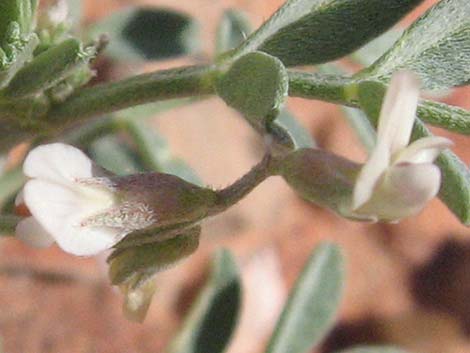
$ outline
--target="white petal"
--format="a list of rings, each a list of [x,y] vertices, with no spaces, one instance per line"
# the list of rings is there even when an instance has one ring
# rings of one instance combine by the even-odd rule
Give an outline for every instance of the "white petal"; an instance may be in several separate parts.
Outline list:
[[[388,89],[385,96],[378,123],[377,144],[383,144],[388,145],[391,155],[408,145],[415,117],[419,96],[419,82],[417,78],[413,73],[406,71],[400,71],[393,75]]]
[[[30,151],[25,160],[23,167],[24,174],[31,178],[39,178],[60,183],[66,183],[74,180],[77,178],[88,178],[93,176],[93,162],[80,150],[72,146],[60,143],[55,143],[39,146]]]
[[[51,246],[54,242],[54,240],[48,232],[32,217],[28,217],[18,223],[15,231],[16,235],[16,238],[24,242],[30,246],[38,248],[45,248]]]
[[[443,150],[452,146],[453,142],[447,138],[441,137],[430,136],[417,140],[412,143],[406,148],[400,152],[396,157],[394,161],[395,164],[402,163],[432,163]]]
[[[377,145],[369,159],[360,171],[355,184],[353,192],[352,209],[354,210],[360,207],[370,199],[378,181],[382,175],[388,168],[390,161],[390,155],[388,150],[385,145],[381,144],[382,145]]]
[[[24,194],[25,202],[33,216],[54,238],[60,247],[67,252],[77,255],[93,255],[114,245],[122,236],[121,230],[116,228],[83,226],[82,222],[91,216],[104,211],[113,205],[112,195],[108,192],[87,187],[74,185],[74,188],[43,180],[31,180],[25,185]]]
[[[387,179],[391,185],[397,189],[402,199],[409,205],[414,205],[420,207],[437,195],[440,187],[441,175],[440,170],[436,165],[428,163],[424,163],[422,164],[398,165],[391,168],[387,176]]]
[[[380,183],[374,192],[373,197],[356,212],[364,214],[376,215],[378,219],[388,221],[396,221],[415,214],[422,210],[428,201],[435,197],[439,190],[441,178],[440,170],[437,166],[427,163],[422,164],[409,164],[397,165],[390,168],[381,180]]]

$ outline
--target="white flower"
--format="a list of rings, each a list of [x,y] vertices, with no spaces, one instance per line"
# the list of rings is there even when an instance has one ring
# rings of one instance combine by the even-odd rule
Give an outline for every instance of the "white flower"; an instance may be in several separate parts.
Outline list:
[[[438,193],[441,180],[441,174],[439,169],[433,162],[442,150],[452,145],[451,141],[442,137],[428,137],[417,140],[409,144],[419,97],[419,80],[410,72],[403,71],[394,74],[384,99],[378,123],[377,138],[377,143],[368,160],[359,173],[353,192],[352,210],[355,215],[373,220],[397,221],[405,217],[418,213],[425,205],[431,199]]]
[[[118,204],[112,189],[105,184],[107,180],[89,158],[79,150],[69,145],[57,143],[37,147],[30,152],[25,160],[23,168],[24,174],[31,179],[26,183],[17,200],[18,204],[24,202],[32,215],[19,223],[16,229],[17,237],[34,246],[49,246],[55,241],[64,251],[77,255],[92,255],[111,247],[125,235],[128,230],[101,222],[97,222],[95,218],[110,210]]]

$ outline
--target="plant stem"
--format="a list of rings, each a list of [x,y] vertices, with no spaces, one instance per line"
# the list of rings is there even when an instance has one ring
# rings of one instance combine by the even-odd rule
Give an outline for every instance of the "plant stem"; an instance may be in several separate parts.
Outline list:
[[[247,173],[237,181],[225,188],[216,191],[216,201],[214,207],[209,213],[213,215],[224,211],[238,202],[242,199],[267,178],[272,175],[271,166],[273,158],[270,154],[266,154],[261,162],[256,165]]]
[[[352,79],[335,75],[329,75],[312,73],[295,71],[288,71],[289,77],[289,96],[320,100],[342,105],[357,106],[355,99],[349,90],[348,87],[354,88],[354,82]]]
[[[189,66],[178,68],[144,74],[115,82],[101,84],[80,90],[63,103],[52,108],[47,117],[50,122],[59,120],[64,121],[74,121],[83,120],[95,116],[146,103],[162,100],[205,95],[214,93],[213,82],[217,72],[214,66]]]

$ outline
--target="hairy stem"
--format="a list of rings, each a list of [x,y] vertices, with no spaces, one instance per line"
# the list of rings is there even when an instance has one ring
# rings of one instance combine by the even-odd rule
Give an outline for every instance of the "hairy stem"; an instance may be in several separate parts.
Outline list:
[[[63,103],[52,108],[48,114],[47,119],[52,122],[56,120],[66,121],[70,120],[74,121],[83,120],[95,116],[113,112],[122,109],[146,103],[170,99],[205,95],[214,93],[213,84],[214,77],[218,74],[214,66],[188,66],[184,67],[144,74],[115,82],[101,84],[80,90]]]
[[[267,178],[272,175],[271,166],[273,158],[270,154],[266,154],[262,161],[253,167],[248,173],[232,184],[225,188],[216,191],[216,201],[214,206],[209,215],[213,215],[224,211],[241,200],[262,182]]]
[[[343,105],[356,106],[355,98],[353,92],[349,92],[349,87],[354,88],[354,82],[352,79],[335,75],[330,75],[293,71],[289,71],[289,96],[320,100]]]

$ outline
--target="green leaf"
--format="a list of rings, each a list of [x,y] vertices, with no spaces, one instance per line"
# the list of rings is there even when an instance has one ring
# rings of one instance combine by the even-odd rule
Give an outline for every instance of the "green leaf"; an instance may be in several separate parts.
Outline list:
[[[334,323],[340,300],[342,295],[344,278],[343,258],[339,247],[330,243],[324,243],[317,247],[309,259],[296,283],[270,341],[267,349],[267,353],[308,353],[323,338]]]
[[[83,48],[81,42],[75,39],[69,39],[56,46],[40,54],[20,70],[17,73],[3,92],[3,96],[11,98],[18,98],[36,94],[52,87],[72,74],[77,70],[88,64],[91,59],[95,57],[96,53],[96,46],[90,46]]]
[[[143,171],[143,170],[134,151],[115,135],[107,135],[98,139],[91,144],[89,149],[91,157],[97,164],[110,171],[118,175],[126,175]]]
[[[470,80],[470,3],[466,0],[442,0],[435,5],[410,27],[387,53],[386,53],[369,68],[359,73],[356,77],[361,79],[365,78],[387,82],[395,71],[405,68],[415,72],[421,77],[423,88],[440,90],[465,84]]]
[[[241,44],[252,31],[250,22],[244,13],[240,11],[232,9],[229,9],[224,12],[217,28],[216,47],[216,53],[220,54],[236,47]]]
[[[470,172],[468,168],[455,154],[450,151],[444,151],[437,159],[436,164],[440,167],[442,174],[442,183],[439,195],[440,198],[447,206],[459,219],[464,225],[470,225]],[[361,106],[368,116],[372,123],[376,126],[379,115],[383,97],[385,92],[385,86],[378,82],[363,81],[359,85],[359,99]],[[411,140],[415,140],[421,138],[432,135],[420,119],[416,119],[413,130]]]
[[[274,142],[278,143],[291,149],[312,148],[316,146],[316,144],[308,130],[286,109],[282,109],[275,119],[268,125],[268,130],[274,138]]]
[[[423,0],[289,0],[265,23],[256,31],[232,54],[236,57],[257,50],[263,51],[277,57],[287,66],[317,64],[337,59],[352,52],[387,30]]]
[[[238,269],[234,259],[228,250],[221,250],[214,256],[212,267],[212,272],[209,280],[199,295],[184,323],[182,328],[172,342],[168,351],[172,353],[221,353],[225,351],[235,328],[238,319],[241,303],[241,286]]]
[[[282,63],[276,58],[264,53],[258,52],[254,52],[246,55],[237,60],[221,78],[216,82],[216,90],[220,97],[231,107],[241,112],[251,125],[255,127],[258,131],[266,131],[266,126],[275,118],[284,102],[288,91],[288,78],[287,73]]]
[[[363,346],[359,347],[351,348],[344,350],[342,350],[336,353],[406,353],[406,352],[400,349],[389,346]]]
[[[165,59],[193,53],[199,49],[198,27],[193,19],[184,14],[166,9],[147,7],[131,7],[114,13],[92,27],[90,33],[95,36],[104,33],[110,37],[110,43],[105,53],[115,59],[131,61]]]

